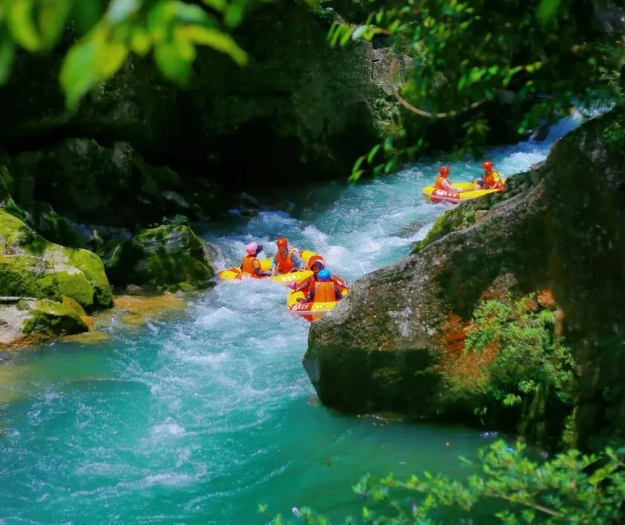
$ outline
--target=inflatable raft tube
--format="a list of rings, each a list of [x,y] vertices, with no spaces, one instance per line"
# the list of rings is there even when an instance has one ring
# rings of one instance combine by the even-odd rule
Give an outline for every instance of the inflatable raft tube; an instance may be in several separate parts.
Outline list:
[[[311,322],[321,318],[336,306],[339,301],[323,302],[317,302],[303,303],[297,302],[297,298],[306,298],[303,292],[290,291],[287,297],[287,307],[290,312],[296,315],[302,316],[307,320]],[[348,289],[343,289],[341,292],[344,298],[348,293]]]
[[[269,276],[262,278],[272,280],[275,282],[287,285],[293,283],[298,283],[312,275],[312,271],[308,269],[294,272],[286,274],[276,275],[274,278]],[[251,277],[241,271],[240,267],[233,267],[220,271],[217,275],[218,279],[229,280],[240,280],[244,277]],[[315,261],[323,258],[314,252],[306,250],[297,250],[298,253],[307,266]],[[260,259],[262,271],[270,271],[272,266],[272,259]]]
[[[446,202],[454,204],[457,204],[464,201],[479,198],[492,193],[501,191],[504,189],[475,190],[476,185],[472,182],[467,182],[463,183],[454,183],[453,185],[461,189],[471,191],[465,191],[458,194],[444,190],[436,189],[432,186],[428,186],[423,189],[423,195],[426,201],[434,203]]]

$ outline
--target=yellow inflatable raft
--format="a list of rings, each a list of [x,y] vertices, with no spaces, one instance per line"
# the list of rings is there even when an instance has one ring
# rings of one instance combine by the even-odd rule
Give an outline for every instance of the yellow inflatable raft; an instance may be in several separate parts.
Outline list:
[[[502,191],[501,189],[476,190],[476,184],[472,182],[467,182],[465,183],[453,183],[454,186],[464,190],[465,191],[458,194],[444,190],[436,189],[432,186],[428,186],[423,189],[423,195],[426,201],[434,203],[447,202],[457,204],[463,201],[479,198],[494,192]]]
[[[308,269],[294,272],[278,275],[274,277],[266,277],[263,279],[269,279],[282,284],[298,283],[312,275],[312,271]],[[219,279],[228,280],[240,280],[244,277],[250,277],[241,271],[240,267],[233,267],[220,271],[217,275]],[[298,250],[297,252],[300,256],[308,268],[311,263],[318,259],[324,260],[319,255],[311,251],[305,250]],[[272,266],[272,259],[260,259],[262,271],[270,271]]]
[[[307,320],[311,322],[322,317],[335,307],[338,303],[338,301],[325,302],[317,302],[303,303],[297,302],[297,298],[306,298],[303,292],[290,291],[287,297],[287,306],[289,311],[294,314],[302,316]],[[344,298],[347,294],[349,289],[343,289],[342,292]]]

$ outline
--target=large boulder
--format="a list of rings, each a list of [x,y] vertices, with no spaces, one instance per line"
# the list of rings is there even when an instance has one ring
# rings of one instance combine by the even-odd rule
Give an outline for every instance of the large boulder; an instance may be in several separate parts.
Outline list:
[[[87,250],[67,248],[47,241],[26,224],[21,218],[10,213],[5,208],[0,210],[0,296],[13,296],[30,298],[60,300],[65,296],[75,300],[88,312],[112,306],[112,295],[102,262],[97,255]]]
[[[438,418],[455,409],[442,403],[444,384],[437,367],[451,346],[464,338],[464,328],[481,300],[510,292],[518,295],[547,290],[560,316],[561,331],[578,364],[573,431],[580,446],[596,443],[601,428],[610,436],[625,436],[625,391],[621,386],[620,371],[625,364],[625,354],[621,350],[625,335],[625,209],[625,135],[618,136],[618,123],[625,121],[625,110],[616,110],[577,128],[554,145],[546,162],[509,184],[505,193],[461,205],[445,214],[410,256],[393,265],[364,276],[355,283],[350,294],[331,313],[311,326],[308,349],[303,364],[323,404],[348,412],[391,410],[405,413],[417,418]],[[466,412],[479,406],[463,406]],[[542,412],[543,422],[550,417]]]
[[[113,285],[123,287],[130,285],[157,290],[167,289],[173,291],[180,289],[184,291],[210,286],[214,275],[213,260],[215,253],[214,249],[198,238],[192,230],[184,225],[165,225],[142,231],[133,238],[110,242],[101,247],[99,251],[102,255],[108,277]]]

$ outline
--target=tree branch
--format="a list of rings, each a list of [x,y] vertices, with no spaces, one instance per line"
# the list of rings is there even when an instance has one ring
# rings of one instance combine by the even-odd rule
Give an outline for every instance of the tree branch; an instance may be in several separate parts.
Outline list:
[[[398,102],[411,111],[421,116],[428,118],[450,118],[473,109],[474,109],[487,101],[489,99],[485,98],[470,105],[460,110],[441,113],[429,113],[414,106],[404,99],[399,93],[399,88],[395,85],[394,76],[397,60],[395,57],[391,64],[389,75],[394,95]]]

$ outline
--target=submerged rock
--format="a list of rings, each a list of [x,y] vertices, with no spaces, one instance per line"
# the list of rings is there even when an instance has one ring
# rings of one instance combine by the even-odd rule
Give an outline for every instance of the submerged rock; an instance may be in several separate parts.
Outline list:
[[[98,256],[88,250],[67,248],[47,241],[21,220],[4,209],[0,209],[0,295],[44,299],[62,300],[63,295],[73,299],[88,311],[110,307],[112,303],[112,295],[102,262]]]
[[[213,253],[209,245],[198,238],[191,229],[183,225],[167,225],[142,231],[131,239],[107,243],[99,250],[103,258],[107,274],[113,285],[122,287],[132,285],[159,290],[167,289],[171,291],[181,290],[186,291],[196,288],[205,288],[210,285],[214,275],[213,262]]]
[[[518,294],[548,290],[549,306],[559,309],[560,329],[577,362],[578,387],[573,428],[574,444],[588,446],[603,428],[608,436],[625,436],[625,398],[620,371],[625,365],[625,353],[621,351],[625,335],[625,263],[625,158],[622,145],[606,142],[604,130],[625,119],[624,110],[617,110],[581,126],[556,143],[545,163],[509,182],[506,192],[463,204],[446,213],[410,256],[391,266],[373,272],[355,282],[350,294],[328,315],[312,325],[303,364],[323,404],[351,413],[389,410],[432,419],[452,414],[456,417],[475,418],[476,399],[456,407],[441,403],[443,383],[435,368],[451,346],[463,343],[465,326],[479,301],[512,292]],[[544,405],[539,413],[533,414],[533,428],[526,427],[526,433],[538,440],[540,432],[562,431],[561,414],[546,414]]]

